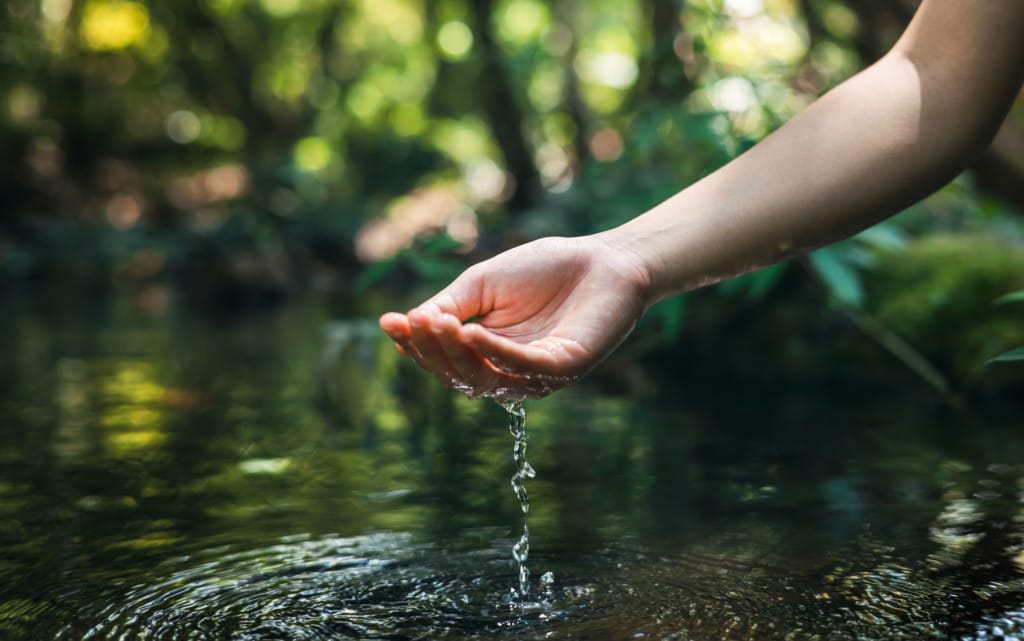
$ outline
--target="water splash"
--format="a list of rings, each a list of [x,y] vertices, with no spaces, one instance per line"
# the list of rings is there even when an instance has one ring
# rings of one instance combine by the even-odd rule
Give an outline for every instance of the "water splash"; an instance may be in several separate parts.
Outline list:
[[[513,457],[515,471],[511,479],[511,485],[524,515],[522,535],[512,548],[512,555],[518,565],[519,597],[524,599],[529,593],[529,570],[526,564],[529,553],[529,534],[528,523],[529,501],[525,483],[526,479],[535,477],[535,472],[526,459],[527,441],[527,433],[525,427],[526,412],[521,400],[503,402],[502,406],[509,415],[509,429],[514,438]]]

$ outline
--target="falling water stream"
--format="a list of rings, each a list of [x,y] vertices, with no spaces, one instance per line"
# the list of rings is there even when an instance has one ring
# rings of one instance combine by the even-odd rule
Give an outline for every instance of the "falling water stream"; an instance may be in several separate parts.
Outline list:
[[[513,455],[515,470],[511,478],[511,485],[523,511],[523,533],[512,549],[512,555],[518,566],[519,598],[526,598],[529,592],[529,570],[526,565],[529,553],[529,532],[528,525],[529,499],[525,484],[526,479],[535,477],[535,471],[530,465],[526,457],[527,443],[527,433],[525,427],[526,414],[522,401],[508,401],[501,404],[509,415],[509,430],[514,438]]]

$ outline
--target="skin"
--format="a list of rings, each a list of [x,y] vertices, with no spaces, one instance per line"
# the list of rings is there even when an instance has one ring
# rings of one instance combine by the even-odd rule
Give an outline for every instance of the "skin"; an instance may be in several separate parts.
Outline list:
[[[1024,82],[1024,3],[1017,0],[924,0],[904,35],[884,58],[834,89],[755,147],[726,166],[620,227],[585,237],[539,239],[471,267],[443,290],[406,314],[387,313],[379,323],[401,351],[443,382],[472,395],[508,400],[543,396],[580,378],[596,366],[624,340],[646,309],[660,299],[757,269],[848,236],[894,214],[948,182],[989,144]]]

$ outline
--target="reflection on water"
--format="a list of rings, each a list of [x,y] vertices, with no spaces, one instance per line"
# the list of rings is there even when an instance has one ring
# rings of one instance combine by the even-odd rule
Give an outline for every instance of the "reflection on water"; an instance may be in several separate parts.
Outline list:
[[[402,362],[369,322],[333,321],[314,304],[257,321],[218,327],[182,316],[153,321],[114,305],[93,317],[23,308],[0,314],[6,348],[0,351],[0,639],[564,639],[997,639],[1024,636],[1024,443],[1020,407],[954,413],[889,394],[782,384],[775,390],[734,389],[714,381],[682,380],[666,386],[675,398],[644,405],[579,386],[531,404],[531,461],[540,473],[531,484],[531,560],[559,578],[552,584],[538,584],[521,608],[508,607],[516,569],[507,552],[518,538],[522,514],[507,485],[511,470],[501,407],[445,391]]]

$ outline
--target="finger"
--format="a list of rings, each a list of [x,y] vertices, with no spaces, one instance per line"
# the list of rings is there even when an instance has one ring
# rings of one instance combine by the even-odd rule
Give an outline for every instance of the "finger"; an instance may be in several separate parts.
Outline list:
[[[495,333],[475,323],[471,323],[460,327],[459,339],[473,349],[476,353],[490,361],[501,370],[518,374],[560,375],[567,365],[556,362],[554,353],[531,344],[520,343]]]
[[[456,376],[470,388],[473,396],[482,396],[493,390],[498,386],[502,376],[492,365],[459,340],[458,336],[461,324],[456,317],[448,314],[442,314],[437,320],[433,328],[448,362],[452,367]]]
[[[443,315],[434,319],[433,329],[457,379],[462,382],[454,385],[472,397],[492,397],[498,400],[522,400],[526,398],[541,398],[562,387],[568,383],[569,379],[556,379],[549,376],[539,376],[528,378],[518,374],[497,369],[489,360],[480,355],[458,338],[462,326],[454,316]]]
[[[485,295],[485,291],[483,271],[478,265],[466,270],[450,284],[427,301],[421,307],[433,304],[440,312],[454,316],[460,321],[465,321],[475,316],[481,316],[490,311],[493,301],[489,301]]]
[[[408,320],[405,315],[392,312],[380,316],[379,323],[381,328],[395,343],[395,348],[401,356],[415,359],[415,351],[411,343],[411,333]]]
[[[413,359],[418,365],[422,358],[415,346],[412,343],[411,339],[401,339],[395,341],[395,348],[401,356]]]
[[[408,341],[411,333],[408,319],[405,315],[393,312],[389,312],[381,316],[379,320],[379,325],[384,332],[396,342]]]
[[[499,402],[514,400],[524,400],[530,398],[542,398],[567,385],[570,381],[557,380],[546,377],[538,377],[529,379],[512,374],[501,374],[499,384],[493,389],[483,395],[492,397]]]
[[[410,329],[410,343],[418,364],[433,374],[446,385],[454,387],[460,384],[455,374],[454,369],[448,360],[433,329],[437,312],[429,307],[422,306],[409,312],[408,316]]]

